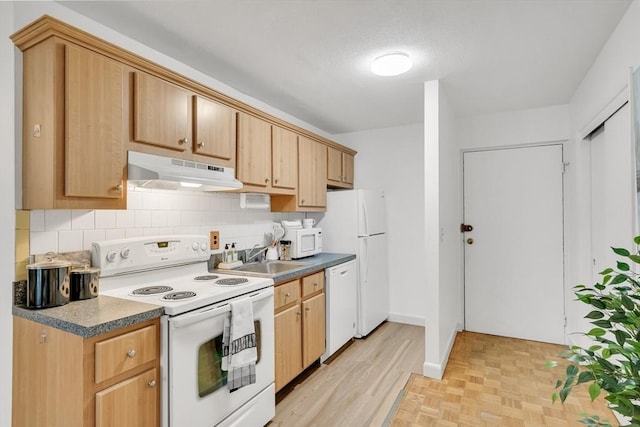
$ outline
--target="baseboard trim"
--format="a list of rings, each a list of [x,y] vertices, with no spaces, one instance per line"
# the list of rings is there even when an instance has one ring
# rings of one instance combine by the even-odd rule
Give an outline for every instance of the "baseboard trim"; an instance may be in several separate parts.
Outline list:
[[[406,315],[395,313],[389,313],[388,321],[405,324],[425,327],[425,318],[423,317]]]

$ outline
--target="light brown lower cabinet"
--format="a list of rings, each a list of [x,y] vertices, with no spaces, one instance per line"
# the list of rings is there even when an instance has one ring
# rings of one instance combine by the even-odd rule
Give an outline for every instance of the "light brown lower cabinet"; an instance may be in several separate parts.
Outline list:
[[[275,285],[275,382],[276,392],[281,389],[315,361],[325,352],[325,313],[324,270],[301,278]]]
[[[159,320],[152,320],[95,337],[85,338],[14,315],[12,427],[67,427],[71,426],[98,427],[155,427],[159,426],[160,411]]]

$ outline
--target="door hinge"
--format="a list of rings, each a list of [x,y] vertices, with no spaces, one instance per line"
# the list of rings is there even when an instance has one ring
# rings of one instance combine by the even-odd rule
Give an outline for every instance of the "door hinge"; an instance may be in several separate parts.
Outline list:
[[[562,165],[562,174],[565,174],[566,170],[570,165],[570,163],[568,162],[563,162]]]
[[[564,316],[564,327],[568,326],[567,325],[567,318],[568,317]]]

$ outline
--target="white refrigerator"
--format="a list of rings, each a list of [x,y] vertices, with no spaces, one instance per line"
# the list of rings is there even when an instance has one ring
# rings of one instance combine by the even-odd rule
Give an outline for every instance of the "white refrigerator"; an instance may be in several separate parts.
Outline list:
[[[389,317],[389,298],[386,209],[384,193],[379,190],[352,190],[332,191],[327,194],[327,211],[319,224],[323,231],[323,252],[355,253],[357,257],[357,330],[356,337],[364,337]]]

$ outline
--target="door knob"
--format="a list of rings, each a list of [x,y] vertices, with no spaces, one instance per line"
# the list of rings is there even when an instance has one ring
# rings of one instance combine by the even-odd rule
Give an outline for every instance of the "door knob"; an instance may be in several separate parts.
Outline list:
[[[461,224],[460,227],[460,231],[463,232],[469,232],[473,230],[473,227],[471,225],[465,224]]]
[[[471,245],[471,243],[472,245],[474,241],[473,238],[469,238],[465,241],[467,241],[467,243]]]

